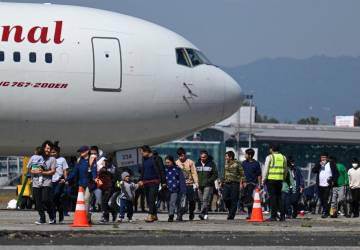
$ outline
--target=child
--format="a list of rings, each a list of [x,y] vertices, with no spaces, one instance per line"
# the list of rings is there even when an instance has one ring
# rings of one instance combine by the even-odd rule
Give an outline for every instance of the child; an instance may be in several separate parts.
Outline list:
[[[43,155],[43,150],[41,147],[37,147],[35,150],[34,154],[29,160],[27,167],[32,173],[32,177],[33,181],[37,181],[38,184],[41,185],[43,181],[43,177],[40,172],[44,170],[44,159],[42,155]]]
[[[182,170],[176,165],[173,157],[168,155],[165,159],[166,165],[166,170],[165,168],[167,187],[170,194],[169,201],[169,215],[168,222],[173,222],[174,220],[174,216],[176,210],[178,212],[177,221],[182,221],[182,218],[181,211],[179,211],[179,202],[184,194],[186,194],[186,185],[184,176]]]
[[[121,192],[120,197],[120,213],[119,217],[118,222],[123,222],[123,221],[125,217],[125,213],[127,212],[128,221],[130,222],[132,221],[133,211],[133,203],[135,196],[135,192],[138,188],[142,186],[143,184],[140,180],[137,185],[130,180],[130,174],[127,172],[123,172],[121,175],[122,180],[120,183]]]

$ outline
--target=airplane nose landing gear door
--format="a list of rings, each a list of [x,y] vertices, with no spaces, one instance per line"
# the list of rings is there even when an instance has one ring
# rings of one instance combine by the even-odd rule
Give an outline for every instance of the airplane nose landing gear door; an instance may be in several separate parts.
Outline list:
[[[121,50],[120,43],[117,38],[113,38],[93,37],[92,39],[93,55],[93,89],[96,91],[121,91],[122,75]]]

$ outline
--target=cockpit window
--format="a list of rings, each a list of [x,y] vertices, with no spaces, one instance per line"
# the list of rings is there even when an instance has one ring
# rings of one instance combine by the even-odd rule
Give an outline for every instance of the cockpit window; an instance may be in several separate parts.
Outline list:
[[[212,65],[212,64],[208,58],[201,52],[197,50],[189,48],[178,48],[176,49],[177,63],[180,65],[182,65],[190,67],[194,67],[203,64]]]
[[[200,51],[193,49],[186,49],[187,52],[192,63],[192,64],[194,67],[202,64],[206,64],[210,65],[211,63]]]
[[[201,60],[202,60],[203,64],[212,65],[211,61],[200,51],[196,51]]]
[[[176,49],[177,63],[180,65],[182,65],[186,66],[191,67],[191,65],[187,57],[185,49],[181,48],[177,48],[179,49]]]
[[[197,54],[195,50],[191,49],[186,49],[187,52],[192,63],[192,64],[194,67],[201,64],[201,60],[199,56]]]

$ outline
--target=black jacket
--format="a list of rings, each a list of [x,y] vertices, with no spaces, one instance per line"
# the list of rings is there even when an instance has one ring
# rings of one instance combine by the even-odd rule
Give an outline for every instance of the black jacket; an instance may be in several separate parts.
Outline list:
[[[336,163],[333,161],[328,161],[330,162],[330,166],[332,174],[331,180],[329,181],[331,182],[330,185],[332,187],[336,187],[338,186],[337,182],[339,175],[338,168],[337,170]],[[317,174],[316,181],[316,182],[319,187],[319,178],[321,166],[320,163],[318,163],[313,167],[312,172],[316,174]]]

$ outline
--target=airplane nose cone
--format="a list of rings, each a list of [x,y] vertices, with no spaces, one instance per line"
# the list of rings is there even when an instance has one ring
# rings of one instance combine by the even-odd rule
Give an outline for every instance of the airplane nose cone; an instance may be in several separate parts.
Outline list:
[[[225,90],[224,91],[224,119],[232,115],[240,108],[241,102],[241,88],[240,86],[233,78],[226,74],[227,76],[224,85]]]

